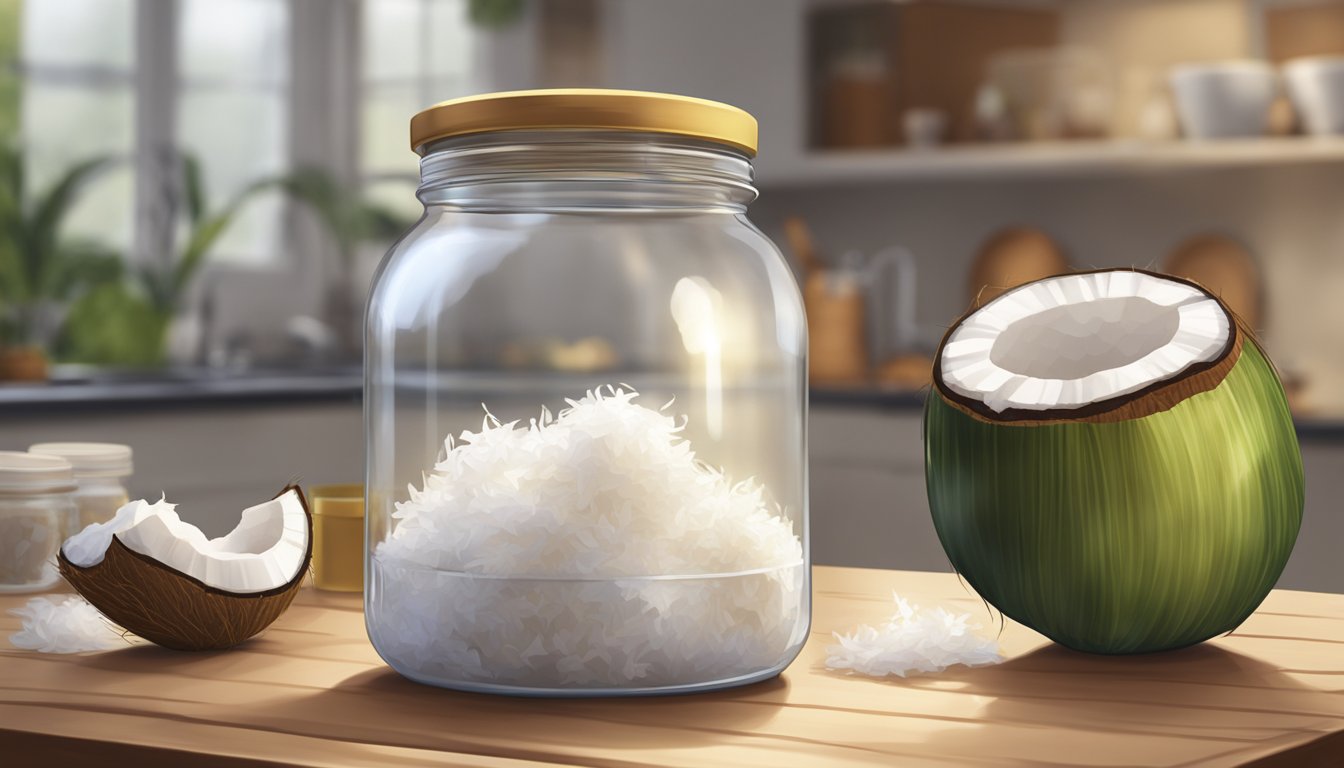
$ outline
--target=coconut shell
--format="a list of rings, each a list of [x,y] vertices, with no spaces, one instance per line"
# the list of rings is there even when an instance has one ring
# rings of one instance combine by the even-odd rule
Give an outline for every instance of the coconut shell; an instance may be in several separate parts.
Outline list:
[[[152,558],[127,548],[115,534],[101,562],[87,567],[76,566],[66,558],[63,551],[58,554],[58,570],[73,588],[108,618],[133,633],[159,645],[177,650],[201,651],[231,648],[251,638],[272,624],[290,605],[308,572],[312,551],[312,517],[302,493],[295,485],[277,494],[297,490],[308,521],[308,545],[301,568],[289,583],[269,591],[247,594],[227,592],[207,585]]]
[[[937,376],[924,415],[927,485],[934,526],[952,565],[977,592],[1006,615],[1075,650],[1110,654],[1158,651],[1191,645],[1234,629],[1252,613],[1275,584],[1292,551],[1302,518],[1304,489],[1302,461],[1285,395],[1272,365],[1248,330],[1239,323],[1227,354],[1145,390],[1075,411],[995,414],[950,395]]]

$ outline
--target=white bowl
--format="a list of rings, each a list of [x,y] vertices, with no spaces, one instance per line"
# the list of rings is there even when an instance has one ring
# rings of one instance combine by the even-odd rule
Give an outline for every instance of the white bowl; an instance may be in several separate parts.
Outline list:
[[[1333,135],[1344,134],[1344,57],[1323,57],[1294,58],[1283,66],[1283,75],[1289,96],[1305,130],[1312,135]]]
[[[1225,61],[1182,65],[1172,68],[1169,78],[1178,115],[1186,136],[1193,139],[1245,138],[1264,135],[1271,106],[1276,94],[1276,75],[1267,63],[1256,61]]]

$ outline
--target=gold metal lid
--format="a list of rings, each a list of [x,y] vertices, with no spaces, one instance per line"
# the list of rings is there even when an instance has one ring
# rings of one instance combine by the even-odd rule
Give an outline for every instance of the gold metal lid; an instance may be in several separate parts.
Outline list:
[[[445,101],[415,114],[410,123],[411,148],[417,151],[428,142],[452,136],[501,131],[539,129],[606,129],[671,134],[696,138],[727,145],[754,156],[757,150],[757,120],[745,111],[723,103],[685,96],[649,92],[601,89],[549,89],[484,94]]]

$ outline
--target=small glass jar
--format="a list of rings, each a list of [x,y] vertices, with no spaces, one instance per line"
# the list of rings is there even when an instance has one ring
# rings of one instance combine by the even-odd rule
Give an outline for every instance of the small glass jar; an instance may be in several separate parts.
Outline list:
[[[64,443],[52,442],[32,445],[29,449],[30,453],[54,456],[66,459],[73,467],[77,488],[74,499],[78,509],[77,527],[66,532],[66,537],[94,523],[107,522],[130,499],[123,481],[133,473],[133,452],[129,446],[110,443]]]
[[[313,542],[311,566],[314,586],[321,590],[348,592],[362,592],[364,584],[364,487],[359,484],[312,485],[308,489],[313,528]]]
[[[0,451],[0,593],[38,592],[51,588],[61,580],[56,565],[56,557],[67,530],[73,525],[77,515],[74,499],[75,482],[71,463],[61,458],[20,452]]]
[[[746,219],[757,124],[742,110],[709,101],[635,92],[567,90],[497,94],[438,104],[412,120],[412,146],[422,156],[419,194],[426,213],[386,256],[375,279],[366,316],[367,551],[365,610],[370,641],[392,668],[419,682],[467,690],[549,696],[629,695],[700,691],[774,677],[795,658],[806,638],[811,616],[807,537],[806,329],[799,290],[778,249]]]

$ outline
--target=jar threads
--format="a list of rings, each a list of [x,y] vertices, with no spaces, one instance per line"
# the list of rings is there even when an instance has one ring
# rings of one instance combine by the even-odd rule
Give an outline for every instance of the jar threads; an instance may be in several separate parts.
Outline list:
[[[72,465],[63,458],[0,450],[0,593],[40,592],[55,586],[61,580],[56,568],[56,556],[67,532],[77,521],[77,511],[73,496],[76,487]]]

